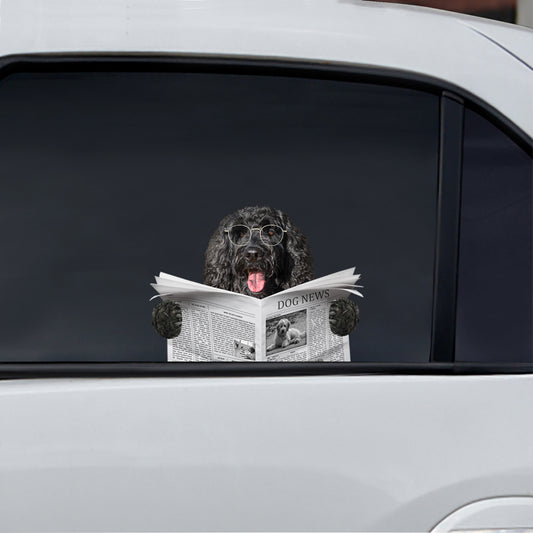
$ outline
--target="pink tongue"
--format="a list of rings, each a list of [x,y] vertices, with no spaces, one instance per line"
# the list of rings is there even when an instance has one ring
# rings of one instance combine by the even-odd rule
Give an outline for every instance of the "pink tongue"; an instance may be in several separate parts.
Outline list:
[[[265,283],[265,278],[263,272],[249,272],[247,283],[248,283],[248,287],[251,291],[256,293],[262,291],[264,287]]]

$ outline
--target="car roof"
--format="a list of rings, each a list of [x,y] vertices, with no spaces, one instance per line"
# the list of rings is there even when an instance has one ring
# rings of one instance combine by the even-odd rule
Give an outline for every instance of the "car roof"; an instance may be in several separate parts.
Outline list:
[[[154,53],[299,60],[402,70],[443,80],[472,93],[499,111],[527,134],[533,136],[533,31],[513,25],[432,9],[360,0],[240,0],[84,0],[0,0],[0,55],[39,53]]]

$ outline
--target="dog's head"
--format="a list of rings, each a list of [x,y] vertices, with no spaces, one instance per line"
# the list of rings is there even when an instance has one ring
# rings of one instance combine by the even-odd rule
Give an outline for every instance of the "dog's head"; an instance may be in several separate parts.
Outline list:
[[[290,328],[290,321],[287,319],[280,319],[277,325],[277,330],[278,336],[282,338],[286,336],[287,333]]]
[[[305,236],[300,231],[282,211],[268,207],[246,207],[226,216],[220,223],[210,240],[206,253],[206,260],[204,270],[204,284],[262,298],[312,279],[312,260]]]

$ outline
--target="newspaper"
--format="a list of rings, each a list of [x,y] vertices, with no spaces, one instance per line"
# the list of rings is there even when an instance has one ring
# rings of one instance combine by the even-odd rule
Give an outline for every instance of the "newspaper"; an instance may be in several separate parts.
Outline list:
[[[352,268],[304,283],[262,299],[204,285],[161,272],[152,285],[163,300],[173,300],[180,304],[182,311],[182,330],[178,337],[168,340],[167,350],[169,362],[208,362],[212,361],[241,362],[276,362],[346,361],[350,361],[349,336],[340,337],[331,333],[329,323],[329,309],[331,301],[348,297],[350,293],[362,297],[356,284],[360,277]]]

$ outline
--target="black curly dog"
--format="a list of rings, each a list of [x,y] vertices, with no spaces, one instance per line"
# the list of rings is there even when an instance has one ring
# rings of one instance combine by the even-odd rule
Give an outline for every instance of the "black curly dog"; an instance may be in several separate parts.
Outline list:
[[[263,298],[312,279],[312,257],[305,237],[284,212],[268,207],[245,207],[225,217],[220,223],[210,240],[206,251],[203,278],[204,284],[259,298]],[[158,304],[152,311],[152,323],[157,332],[165,338],[174,338],[180,334],[182,320],[181,307],[176,302],[166,301]],[[359,320],[359,311],[355,302],[347,299],[338,299],[331,303],[329,317],[331,330],[334,334],[342,336],[348,334],[354,330]]]

